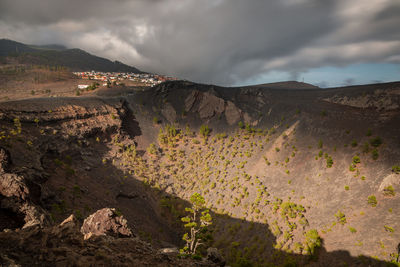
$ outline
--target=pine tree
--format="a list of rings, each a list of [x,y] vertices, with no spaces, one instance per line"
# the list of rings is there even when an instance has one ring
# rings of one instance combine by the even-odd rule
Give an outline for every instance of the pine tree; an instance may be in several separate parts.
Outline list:
[[[195,255],[197,250],[198,246],[203,245],[203,235],[207,227],[212,224],[212,219],[208,209],[205,209],[205,201],[203,197],[198,193],[194,193],[190,199],[192,206],[191,208],[187,208],[185,209],[189,214],[181,219],[185,224],[184,227],[190,229],[189,233],[185,233],[182,238],[186,243],[185,248],[181,249],[181,253]]]

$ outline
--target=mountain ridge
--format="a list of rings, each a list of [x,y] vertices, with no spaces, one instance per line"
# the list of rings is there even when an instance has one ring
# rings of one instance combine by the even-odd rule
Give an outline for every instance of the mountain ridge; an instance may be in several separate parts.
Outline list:
[[[111,60],[93,55],[81,49],[77,48],[68,49],[61,45],[42,45],[38,46],[25,44],[11,40],[5,39],[0,39],[0,57],[4,58],[11,57],[17,60],[18,63],[25,64],[45,65],[56,66],[61,66],[70,68],[73,71],[90,71],[92,70],[106,72],[118,72],[141,73],[145,73],[136,68],[117,61],[111,61]]]

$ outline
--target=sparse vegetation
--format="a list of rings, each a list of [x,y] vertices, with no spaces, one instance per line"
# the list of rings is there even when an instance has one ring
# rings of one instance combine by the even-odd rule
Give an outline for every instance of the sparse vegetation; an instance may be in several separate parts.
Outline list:
[[[157,149],[154,143],[151,143],[148,148],[147,151],[149,154],[153,155],[157,154]]]
[[[377,228],[382,233],[384,223],[397,227],[393,219],[397,213],[395,185],[386,187],[378,196],[380,205],[374,209],[365,206],[377,206],[377,198],[367,195],[376,194],[379,183],[390,170],[386,164],[398,163],[390,149],[393,142],[388,132],[384,134],[385,142],[357,135],[360,129],[347,130],[344,137],[344,128],[332,129],[319,128],[309,132],[303,130],[308,126],[306,120],[296,123],[300,116],[293,116],[293,109],[283,116],[275,110],[256,125],[242,122],[224,129],[224,120],[218,121],[218,116],[200,122],[200,118],[191,115],[189,119],[181,117],[171,125],[158,119],[164,99],[152,101],[144,97],[139,103],[147,102],[147,106],[135,104],[135,115],[139,121],[149,120],[141,125],[144,137],[132,139],[122,131],[113,132],[124,121],[123,110],[110,108],[106,110],[107,130],[93,131],[93,135],[82,138],[89,127],[80,121],[66,130],[61,127],[53,129],[51,120],[39,116],[40,120],[26,119],[25,114],[13,122],[11,117],[0,129],[0,147],[14,146],[17,153],[28,146],[27,157],[43,147],[42,137],[48,138],[50,144],[55,140],[68,140],[70,149],[57,150],[54,154],[43,159],[44,165],[52,177],[60,176],[65,179],[66,189],[56,191],[60,198],[66,198],[68,203],[50,205],[56,223],[69,212],[80,211],[82,216],[88,215],[82,204],[88,201],[93,192],[87,181],[92,181],[93,175],[99,176],[99,181],[106,181],[117,189],[139,182],[143,183],[143,188],[160,204],[159,209],[164,219],[179,231],[184,221],[186,233],[183,237],[186,246],[180,251],[187,257],[204,255],[204,248],[211,244],[219,249],[230,266],[255,266],[284,265],[283,257],[293,256],[295,264],[300,265],[309,263],[301,254],[315,255],[322,244],[321,234],[331,243],[339,232],[348,235],[345,246],[357,244],[363,252],[371,247],[361,245],[366,242],[364,225],[357,222],[377,215],[382,216],[382,224]],[[385,160],[371,163],[371,150],[381,153]],[[104,192],[105,201],[114,200],[116,191]],[[59,108],[51,105],[54,114],[44,114],[49,117],[60,116]],[[250,112],[251,117],[267,114],[265,108],[261,111]],[[400,167],[394,164],[391,177],[400,172]],[[301,117],[306,119],[312,108],[303,110]],[[166,227],[159,230],[162,236],[171,234]],[[159,133],[158,138],[153,138],[155,133],[148,134],[150,129],[156,129]],[[188,197],[194,206],[184,210]],[[329,125],[329,117],[320,120],[321,125]],[[184,109],[174,102],[173,106],[178,112]],[[92,152],[96,148],[102,148],[100,155]],[[186,129],[179,124],[188,119]],[[377,229],[371,226],[371,233],[377,235]],[[387,234],[392,236],[392,228],[386,228]],[[148,93],[138,91],[139,98]],[[324,221],[319,221],[316,215],[325,217]],[[211,123],[195,130],[202,123]],[[75,183],[80,186],[79,190],[73,187]],[[210,236],[214,239],[212,243],[207,241]],[[92,157],[97,166],[88,160]],[[343,148],[344,143],[348,143],[348,149]],[[243,112],[249,112],[243,104]],[[344,127],[352,127],[346,122]],[[197,202],[201,208],[196,209]]]
[[[370,195],[368,198],[368,204],[372,206],[372,207],[376,207],[377,205],[377,200],[375,196],[374,195]]]

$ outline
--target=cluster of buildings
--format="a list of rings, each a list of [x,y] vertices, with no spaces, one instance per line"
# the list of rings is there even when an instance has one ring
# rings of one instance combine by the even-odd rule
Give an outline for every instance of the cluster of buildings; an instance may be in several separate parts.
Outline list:
[[[139,74],[135,73],[109,72],[101,72],[91,71],[89,72],[74,72],[74,74],[82,79],[100,81],[98,82],[103,82],[103,86],[107,86],[109,84],[117,84],[115,85],[122,84],[129,85],[138,84],[148,86],[154,86],[163,82],[170,80],[178,80],[172,77],[162,75],[143,73]]]

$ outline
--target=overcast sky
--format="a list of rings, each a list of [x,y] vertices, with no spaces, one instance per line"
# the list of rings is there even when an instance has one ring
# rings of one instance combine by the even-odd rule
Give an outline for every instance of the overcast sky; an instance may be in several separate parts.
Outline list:
[[[168,0],[0,0],[0,37],[32,44],[63,44],[70,48],[77,47],[97,55],[129,64],[146,71],[171,75],[199,82],[233,85],[270,82],[284,80],[299,80],[325,86],[382,81],[400,80],[400,0]]]

